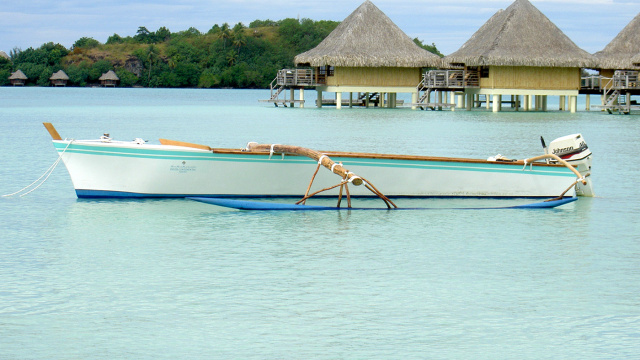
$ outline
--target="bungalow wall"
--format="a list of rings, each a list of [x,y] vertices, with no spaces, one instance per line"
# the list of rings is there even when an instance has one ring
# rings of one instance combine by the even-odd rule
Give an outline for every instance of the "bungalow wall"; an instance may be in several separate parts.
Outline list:
[[[360,67],[336,67],[333,76],[327,76],[327,86],[401,86],[405,87],[407,86],[416,87],[420,82],[422,77],[421,68],[407,68],[385,67],[374,68]]]
[[[545,67],[504,66],[490,66],[488,77],[480,77],[480,88],[499,89],[528,89],[533,90],[537,89],[552,90],[579,90],[581,82],[581,73],[579,68]]]

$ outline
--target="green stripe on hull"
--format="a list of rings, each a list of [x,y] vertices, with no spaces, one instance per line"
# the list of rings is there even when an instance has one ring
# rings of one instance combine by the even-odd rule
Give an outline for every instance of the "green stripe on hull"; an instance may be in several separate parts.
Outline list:
[[[315,160],[290,156],[286,156],[283,160],[280,154],[275,154],[272,158],[268,155],[220,154],[209,152],[201,152],[149,149],[139,149],[126,147],[96,146],[76,144],[71,144],[67,149],[67,144],[54,142],[54,146],[59,153],[63,152],[99,156],[107,156],[164,160],[214,161],[227,162],[262,163],[277,162],[277,164],[316,164]],[[399,160],[335,157],[339,162],[343,162],[347,168],[358,166],[393,168],[420,169],[455,171],[462,171],[498,173],[532,174],[528,171],[523,171],[522,165],[513,165],[501,163],[488,163],[454,162],[431,160],[422,161],[418,160]],[[548,176],[575,177],[574,173],[563,167],[537,167],[534,171],[535,175]]]

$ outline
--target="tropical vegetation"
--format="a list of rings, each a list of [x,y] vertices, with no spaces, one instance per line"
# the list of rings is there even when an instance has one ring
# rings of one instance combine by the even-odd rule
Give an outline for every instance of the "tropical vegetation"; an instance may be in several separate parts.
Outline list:
[[[100,76],[110,70],[114,70],[120,79],[119,86],[162,87],[190,87],[213,88],[223,87],[244,88],[267,88],[279,69],[293,67],[293,57],[318,45],[340,22],[331,21],[287,18],[279,21],[257,20],[250,23],[248,27],[240,22],[232,27],[228,24],[215,25],[205,33],[193,28],[173,33],[164,26],[152,32],[143,26],[139,27],[135,35],[123,37],[117,34],[110,36],[104,44],[90,37],[83,37],[77,40],[70,49],[53,42],[46,43],[36,49],[30,48],[23,50],[16,48],[10,52],[10,59],[0,58],[0,85],[7,85],[10,74],[20,68],[28,78],[27,85],[49,86],[51,75],[61,69],[69,76],[69,86],[88,86],[97,84]],[[434,44],[426,45],[416,38],[414,42],[427,50],[442,56]]]

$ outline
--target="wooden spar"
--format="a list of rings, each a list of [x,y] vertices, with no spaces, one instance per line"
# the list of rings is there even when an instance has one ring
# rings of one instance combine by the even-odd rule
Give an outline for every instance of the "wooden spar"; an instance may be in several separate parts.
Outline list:
[[[586,179],[571,165],[566,161],[562,159],[558,156],[554,154],[544,154],[524,160],[525,166],[534,162],[538,160],[548,159],[552,159],[558,162],[566,167],[572,171],[584,185],[588,184],[587,183]]]
[[[53,140],[62,140],[61,136],[59,134],[55,128],[52,123],[46,122],[43,123],[43,124],[48,131]]]
[[[212,148],[206,145],[197,144],[179,141],[173,140],[163,139],[159,139],[159,142],[163,145],[169,145],[187,147],[211,151],[213,150]]]
[[[314,160],[318,161],[318,163],[347,181],[359,186],[363,184],[362,178],[344,168],[341,164],[334,161],[326,155],[318,151],[298,146],[273,144],[259,144],[251,143],[247,145],[247,152],[257,152],[273,154],[275,153],[294,154],[308,157]]]

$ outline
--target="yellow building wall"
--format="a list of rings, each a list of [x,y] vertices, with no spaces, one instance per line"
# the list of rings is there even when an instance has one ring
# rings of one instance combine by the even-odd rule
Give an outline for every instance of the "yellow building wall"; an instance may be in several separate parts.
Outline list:
[[[420,83],[422,75],[420,68],[402,68],[386,67],[376,68],[354,67],[336,67],[334,71],[334,76],[327,77],[327,85],[332,86],[416,86]]]
[[[534,90],[538,89],[551,90],[580,90],[581,73],[579,68],[541,67],[507,66],[491,66],[489,70],[489,78],[480,78],[480,87],[492,89],[529,89]]]

